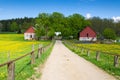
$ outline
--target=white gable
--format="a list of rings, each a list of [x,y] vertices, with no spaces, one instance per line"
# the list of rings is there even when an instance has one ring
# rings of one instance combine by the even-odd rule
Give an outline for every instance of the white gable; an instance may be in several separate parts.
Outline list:
[[[26,40],[30,40],[35,38],[35,33],[24,33],[24,39]]]

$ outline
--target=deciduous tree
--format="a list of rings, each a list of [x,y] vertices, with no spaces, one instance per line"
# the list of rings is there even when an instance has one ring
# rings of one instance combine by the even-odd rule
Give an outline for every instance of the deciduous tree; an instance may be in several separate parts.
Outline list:
[[[16,32],[19,28],[17,23],[16,22],[12,22],[10,26],[10,30],[14,32]]]
[[[106,28],[103,33],[104,37],[107,39],[111,39],[115,40],[116,39],[116,35],[114,30],[110,28]]]

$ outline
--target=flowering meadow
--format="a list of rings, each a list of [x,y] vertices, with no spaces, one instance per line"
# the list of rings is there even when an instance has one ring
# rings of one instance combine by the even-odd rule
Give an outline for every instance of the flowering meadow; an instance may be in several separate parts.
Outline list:
[[[34,48],[37,49],[40,43],[41,44],[44,46],[48,45],[51,42],[49,41],[37,41],[33,40],[33,41],[24,40],[24,35],[22,34],[0,34],[0,64],[1,64],[10,60],[12,60],[19,57],[32,51],[32,45],[34,45]],[[31,76],[34,71],[33,72],[32,66],[26,66],[29,64],[30,60],[30,56],[28,56],[16,62],[15,66],[16,68],[15,67],[16,71],[15,69],[16,75],[15,73],[16,77],[16,80],[24,80],[26,77]],[[0,80],[6,80],[7,76],[7,66],[3,66],[5,67],[0,67]],[[22,69],[26,68],[25,69],[25,70]]]
[[[24,41],[24,39],[23,34],[3,34],[1,35],[0,36],[0,63],[6,62],[8,60],[8,56],[10,59],[18,58],[19,56],[23,56],[22,55],[32,51],[32,45],[35,45],[35,49],[37,49],[39,44],[47,45],[48,43],[49,42],[44,42],[40,41],[42,42],[38,41]]]
[[[120,54],[120,45],[114,44],[75,44],[76,46],[81,47],[87,48],[93,50],[104,52],[106,52],[112,54]]]

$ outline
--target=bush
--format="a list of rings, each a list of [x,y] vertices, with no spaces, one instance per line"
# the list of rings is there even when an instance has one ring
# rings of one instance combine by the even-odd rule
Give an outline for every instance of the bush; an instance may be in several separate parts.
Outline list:
[[[103,32],[103,36],[107,39],[111,39],[115,40],[116,39],[116,35],[115,31],[110,28],[106,28]]]

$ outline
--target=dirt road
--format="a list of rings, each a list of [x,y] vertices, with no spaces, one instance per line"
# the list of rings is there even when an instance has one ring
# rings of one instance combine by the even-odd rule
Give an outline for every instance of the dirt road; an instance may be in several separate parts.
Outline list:
[[[42,75],[40,80],[117,80],[114,77],[108,74],[94,65],[82,58],[78,56],[72,52],[63,45],[61,41],[56,41],[56,42],[53,49],[51,54],[46,63],[45,66],[42,71]]]

